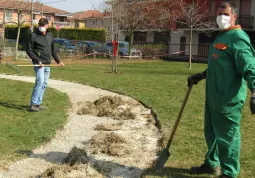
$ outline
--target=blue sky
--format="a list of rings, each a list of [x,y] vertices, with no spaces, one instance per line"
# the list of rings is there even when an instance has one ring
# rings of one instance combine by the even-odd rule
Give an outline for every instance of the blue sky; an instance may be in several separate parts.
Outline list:
[[[84,11],[86,10],[93,9],[93,5],[97,10],[99,7],[101,3],[102,5],[103,0],[64,0],[66,1],[60,0],[40,0],[41,3],[45,3],[45,5],[46,5],[57,8],[70,12],[75,12]]]

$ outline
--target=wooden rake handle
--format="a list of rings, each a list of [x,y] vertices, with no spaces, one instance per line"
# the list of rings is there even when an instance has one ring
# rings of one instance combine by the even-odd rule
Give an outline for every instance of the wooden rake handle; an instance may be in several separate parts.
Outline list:
[[[24,64],[20,65],[16,65],[14,66],[21,67],[37,67],[41,66],[37,64],[36,65],[30,64],[25,65],[27,64],[24,65]],[[60,66],[56,64],[48,65],[46,64],[42,66],[47,67],[60,67]]]

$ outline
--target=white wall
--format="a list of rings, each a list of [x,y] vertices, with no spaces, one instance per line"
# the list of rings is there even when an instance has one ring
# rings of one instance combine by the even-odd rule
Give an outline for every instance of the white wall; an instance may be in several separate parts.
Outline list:
[[[171,31],[170,33],[171,39],[169,47],[169,53],[173,53],[181,51],[180,50],[180,40],[181,36],[183,36],[185,35],[181,32],[183,31],[178,30],[176,31]]]
[[[154,32],[152,31],[148,31],[147,33],[147,37],[146,42],[154,42]]]
[[[193,45],[192,46],[192,55],[197,55],[198,53],[198,45],[199,33],[197,31],[193,31],[192,44],[195,44]],[[187,43],[189,43],[189,32],[187,32]],[[186,53],[188,56],[189,52],[189,51],[187,51]]]
[[[169,46],[169,52],[172,53],[180,52],[180,41],[181,37],[186,37],[186,43],[185,50],[190,50],[189,49],[189,31],[183,31],[179,30],[174,32],[175,31],[170,32],[171,38],[171,42]],[[192,55],[197,55],[198,53],[198,48],[197,44],[198,44],[199,33],[195,31],[193,31],[193,35],[192,44],[196,44],[192,46]],[[189,55],[189,51],[186,51],[185,54],[185,55]]]

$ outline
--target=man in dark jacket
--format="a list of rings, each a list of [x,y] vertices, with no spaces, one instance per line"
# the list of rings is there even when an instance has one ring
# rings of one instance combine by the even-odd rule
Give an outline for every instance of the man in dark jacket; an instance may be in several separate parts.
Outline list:
[[[27,53],[30,58],[31,58],[34,65],[38,65],[40,66],[35,66],[34,69],[36,76],[35,85],[32,93],[29,110],[32,111],[37,112],[40,110],[46,109],[46,107],[42,106],[42,102],[46,86],[47,86],[48,81],[50,74],[50,67],[48,66],[43,66],[51,64],[51,58],[53,57],[56,62],[60,67],[64,67],[64,63],[61,62],[56,52],[55,47],[51,33],[48,32],[48,20],[45,18],[41,18],[39,21],[39,27],[35,32],[31,33],[27,48]]]

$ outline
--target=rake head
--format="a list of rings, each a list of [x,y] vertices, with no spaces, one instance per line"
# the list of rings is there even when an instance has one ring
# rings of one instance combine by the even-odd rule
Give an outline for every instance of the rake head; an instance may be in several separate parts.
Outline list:
[[[4,61],[3,65],[11,69],[12,70],[13,70],[18,73],[20,72],[19,68],[16,66],[12,64],[5,62]]]

